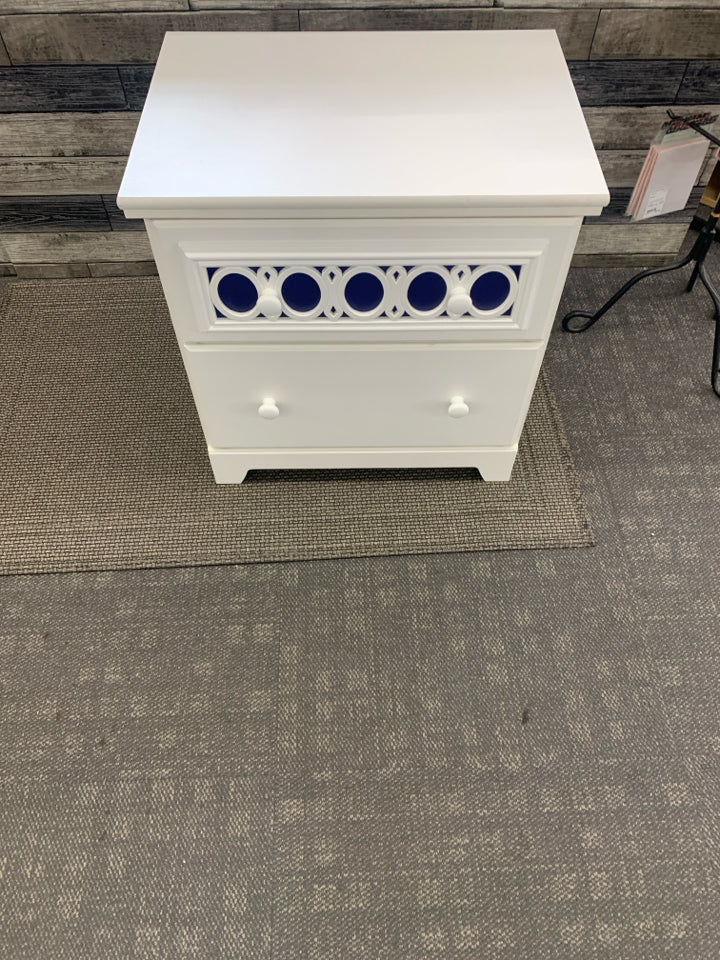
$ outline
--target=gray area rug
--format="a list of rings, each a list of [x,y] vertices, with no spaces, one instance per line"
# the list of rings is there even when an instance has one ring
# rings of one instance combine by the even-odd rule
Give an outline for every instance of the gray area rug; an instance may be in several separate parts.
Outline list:
[[[268,561],[468,550],[588,546],[594,541],[546,371],[542,373],[527,422],[511,483],[482,483],[476,470],[253,471],[242,485],[215,485],[206,456],[205,446],[157,277],[128,280],[22,281],[11,283],[0,335],[0,573],[20,573]]]
[[[708,387],[713,311],[705,293],[681,294],[686,274],[655,278],[582,337],[553,332],[546,358],[598,540],[593,550],[494,551],[0,578],[0,956],[15,960],[565,960],[716,960],[720,955],[720,483],[720,403]],[[626,279],[630,271],[574,270],[565,297],[565,309],[596,306]]]

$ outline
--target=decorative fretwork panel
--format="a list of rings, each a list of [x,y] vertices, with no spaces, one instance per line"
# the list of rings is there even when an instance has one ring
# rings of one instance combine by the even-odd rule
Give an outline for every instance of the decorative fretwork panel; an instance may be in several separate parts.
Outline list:
[[[365,263],[353,265],[255,265],[234,263],[230,265],[204,267],[209,296],[218,319],[251,321],[264,319],[305,320],[372,319],[415,320],[442,318],[487,320],[510,319],[522,276],[522,265],[500,263],[444,265],[431,264],[378,266]]]

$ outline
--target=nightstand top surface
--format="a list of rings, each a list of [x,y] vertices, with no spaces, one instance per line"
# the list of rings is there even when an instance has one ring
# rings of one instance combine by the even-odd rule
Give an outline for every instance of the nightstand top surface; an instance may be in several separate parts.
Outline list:
[[[596,213],[608,201],[608,192],[555,31],[333,32],[176,32],[166,33],[117,201],[129,216],[190,216],[195,210],[220,216],[305,215],[374,210],[447,212],[513,210],[519,215]]]

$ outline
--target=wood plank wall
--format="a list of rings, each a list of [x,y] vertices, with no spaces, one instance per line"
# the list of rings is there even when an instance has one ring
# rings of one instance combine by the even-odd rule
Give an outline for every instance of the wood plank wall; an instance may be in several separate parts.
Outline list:
[[[602,217],[588,218],[582,230],[575,260],[577,264],[651,264],[667,262],[679,250],[716,157],[711,152],[686,211],[634,224],[622,215],[649,144],[670,107],[720,111],[720,18],[715,0],[306,0],[107,0],[0,0],[0,275],[37,276],[131,275],[155,272],[142,223],[126,220],[115,205],[115,197],[162,38],[166,30],[557,29],[613,198]]]

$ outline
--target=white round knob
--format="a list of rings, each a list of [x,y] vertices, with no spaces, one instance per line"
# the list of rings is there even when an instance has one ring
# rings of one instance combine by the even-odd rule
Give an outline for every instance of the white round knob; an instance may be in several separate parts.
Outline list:
[[[273,397],[265,397],[258,409],[258,414],[265,419],[274,419],[278,417],[280,413],[279,407],[277,405]]]
[[[451,398],[450,404],[448,408],[448,415],[453,418],[461,418],[467,416],[470,412],[469,407],[462,396],[456,396]]]
[[[450,316],[454,318],[458,318],[469,312],[472,305],[472,299],[463,287],[455,287],[451,292],[448,300],[447,309]]]
[[[262,291],[257,303],[258,312],[266,317],[273,319],[279,317],[282,311],[282,304],[276,292],[272,288],[268,287]]]

